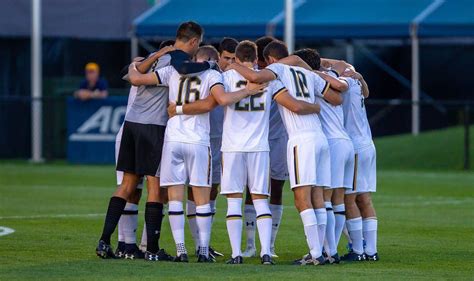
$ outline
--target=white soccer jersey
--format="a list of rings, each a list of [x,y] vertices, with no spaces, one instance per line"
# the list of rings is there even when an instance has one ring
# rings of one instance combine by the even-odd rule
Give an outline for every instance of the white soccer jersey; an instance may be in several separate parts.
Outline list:
[[[269,119],[272,97],[285,89],[282,83],[277,80],[273,80],[261,93],[247,97],[236,103],[225,107],[224,110],[224,118],[222,148],[222,152],[248,152],[269,151],[268,135],[269,131]],[[244,77],[234,70],[230,70],[223,73],[224,84],[227,92],[232,92],[240,90],[244,88],[247,82]]]
[[[158,78],[159,84],[165,85],[169,86],[169,100],[176,102],[177,106],[193,102],[200,99],[204,99],[209,96],[211,88],[218,84],[222,84],[222,77],[220,73],[214,70],[208,70],[192,75],[182,76],[171,66],[159,69],[155,72]],[[210,146],[210,130],[209,113],[196,115],[178,115],[168,120],[165,136],[165,141],[169,141],[198,144]]]
[[[296,99],[305,101],[311,103],[315,103],[318,96],[322,98],[329,87],[328,83],[315,73],[299,67],[289,66],[279,63],[275,63],[268,66],[267,69],[271,70],[283,84],[287,88],[290,95]],[[304,132],[313,132],[322,133],[321,123],[317,114],[299,115],[289,110],[282,106],[279,106],[282,119],[290,138],[294,135]]]
[[[328,139],[346,139],[350,140],[350,139],[344,127],[344,115],[342,105],[334,106],[330,104],[330,103],[323,99],[320,103],[321,109],[319,116],[322,124],[323,131]],[[327,75],[336,76],[332,72],[328,72]]]
[[[355,79],[345,77],[344,79],[348,82],[349,88],[343,95],[344,124],[347,132],[354,144],[354,148],[356,149],[372,143],[372,136],[364,103],[364,97],[362,93],[361,85],[359,81]]]

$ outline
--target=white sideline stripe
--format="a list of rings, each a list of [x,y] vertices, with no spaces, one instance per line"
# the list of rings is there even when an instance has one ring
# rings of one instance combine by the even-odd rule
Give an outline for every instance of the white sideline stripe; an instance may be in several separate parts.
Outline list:
[[[70,134],[69,140],[72,141],[115,141],[116,137],[116,135],[112,134],[81,134],[75,133],[71,135]]]
[[[5,219],[39,219],[58,218],[62,218],[81,217],[93,217],[104,216],[104,214],[102,213],[94,213],[90,214],[52,214],[40,215],[20,216],[4,216],[0,217],[0,220]]]
[[[1,226],[0,227],[0,236],[3,236],[14,233],[15,231],[16,230],[7,227]]]

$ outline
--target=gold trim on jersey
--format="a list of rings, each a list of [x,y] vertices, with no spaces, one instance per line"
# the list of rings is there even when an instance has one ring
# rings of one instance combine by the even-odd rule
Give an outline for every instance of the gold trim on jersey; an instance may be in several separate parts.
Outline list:
[[[326,84],[323,90],[322,94],[323,98],[327,92],[328,91],[330,87],[330,83],[326,81]]]
[[[158,82],[157,81],[157,85],[161,85],[162,83],[160,79],[159,74],[156,72],[152,72],[154,73],[156,77]]]
[[[272,98],[274,101],[277,97],[279,95],[285,91],[287,89],[284,87],[278,90],[278,91],[274,93]]]

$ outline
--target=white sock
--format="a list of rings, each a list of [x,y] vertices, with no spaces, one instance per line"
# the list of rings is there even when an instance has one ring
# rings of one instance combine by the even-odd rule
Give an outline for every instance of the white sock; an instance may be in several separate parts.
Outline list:
[[[248,205],[246,204],[244,208],[244,215],[246,234],[246,248],[249,249],[256,249],[255,242],[256,219],[256,214],[255,209],[253,205]]]
[[[328,202],[325,202],[325,206],[327,213],[327,222],[325,240],[325,249],[327,254],[331,256],[337,254],[337,246],[335,240],[335,216],[333,211],[331,202],[326,201]]]
[[[271,212],[269,208],[269,204],[267,199],[258,199],[253,201],[257,217],[257,225],[259,237],[261,248],[260,256],[267,255],[271,255],[270,248],[271,237],[272,227],[272,221]]]
[[[242,255],[241,251],[242,227],[242,212],[241,208],[242,202],[242,198],[227,198],[227,204],[228,204],[226,221],[227,229],[232,250],[232,258]]]
[[[366,243],[365,252],[368,255],[373,255],[378,252],[377,251],[377,228],[378,224],[377,219],[376,217],[371,217],[363,219],[363,237]]]
[[[299,213],[302,220],[307,241],[310,252],[313,258],[317,258],[321,256],[321,247],[319,243],[318,230],[317,221],[315,213],[313,209],[307,209]]]
[[[208,257],[210,252],[208,251],[211,232],[211,223],[212,217],[210,204],[206,204],[204,205],[196,206],[196,221],[198,229],[199,237],[199,254]]]
[[[169,212],[168,210],[170,224],[172,232],[173,237],[176,245],[177,255],[178,257],[182,254],[187,254],[187,251],[185,247],[185,241],[184,226],[185,222],[184,215],[183,206],[182,202],[178,201],[169,201]]]
[[[122,215],[120,220],[122,221],[122,230],[124,241],[127,244],[136,244],[136,232],[138,225],[138,205],[136,204],[130,203],[126,203],[123,214]]]
[[[336,247],[338,246],[340,239],[342,233],[345,226],[346,217],[345,216],[345,206],[344,204],[341,204],[337,205],[333,205],[333,210],[335,217],[335,239]]]
[[[198,229],[196,221],[196,206],[194,202],[189,200],[187,200],[186,208],[186,212],[189,226],[192,237],[195,244],[195,249],[197,250],[199,246],[199,236]]]
[[[314,209],[317,220],[318,230],[319,243],[322,249],[324,242],[326,232],[327,220],[327,213],[325,208]]]
[[[146,224],[147,223],[144,223],[143,228],[142,235],[140,243],[140,246],[142,246],[146,248],[147,242]]]
[[[362,254],[364,252],[363,245],[362,224],[362,219],[361,217],[357,217],[352,219],[346,220],[346,224],[349,235],[352,241],[352,247],[354,252],[358,254]]]
[[[269,206],[272,216],[272,224],[271,243],[271,249],[275,248],[275,243],[277,234],[280,226],[283,210],[283,206],[281,205],[270,204]]]

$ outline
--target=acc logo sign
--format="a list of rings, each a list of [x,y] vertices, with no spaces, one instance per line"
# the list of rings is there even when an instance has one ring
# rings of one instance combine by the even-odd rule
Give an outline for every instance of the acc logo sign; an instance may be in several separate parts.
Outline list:
[[[69,137],[69,141],[87,141],[91,142],[100,141],[115,141],[115,137],[121,126],[123,117],[127,111],[125,106],[116,107],[110,106],[102,106],[88,119],[77,129],[76,133],[71,134]]]

